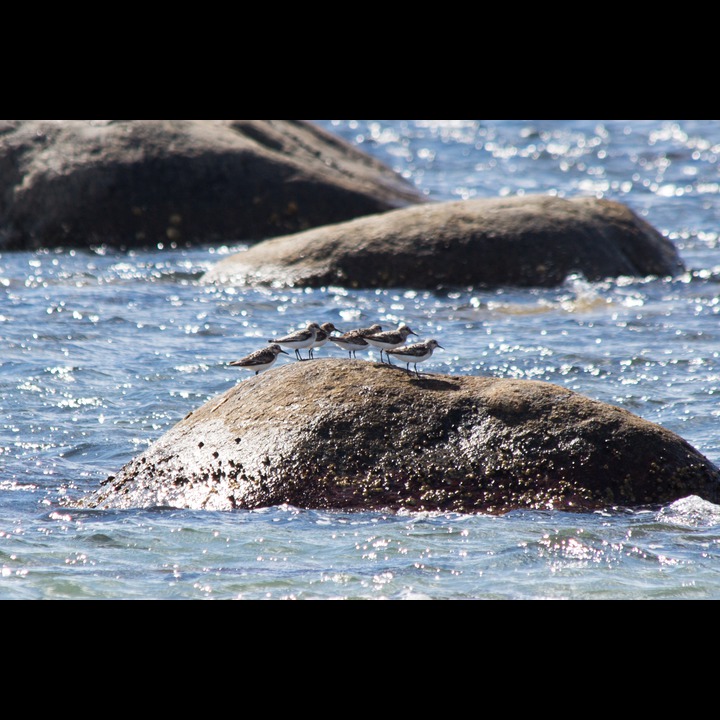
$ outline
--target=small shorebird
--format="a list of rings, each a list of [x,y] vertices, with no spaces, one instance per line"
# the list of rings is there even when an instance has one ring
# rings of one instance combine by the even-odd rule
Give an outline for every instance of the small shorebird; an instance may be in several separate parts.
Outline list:
[[[351,332],[355,334],[358,334],[364,338],[368,335],[373,335],[378,333],[382,331],[382,326],[378,324],[374,324],[367,328],[363,328],[357,329]]]
[[[315,341],[313,345],[310,349],[310,357],[314,357],[314,350],[324,346],[330,339],[330,337],[333,332],[341,332],[331,323],[323,323],[320,327],[320,329],[317,333]]]
[[[388,350],[393,350],[405,344],[409,335],[418,335],[413,331],[404,323],[401,323],[397,330],[393,331],[380,332],[376,334],[365,336],[365,340],[373,347],[380,349],[380,357],[382,363],[383,361],[383,352],[387,353]],[[388,355],[388,363],[391,364],[390,360]]]
[[[364,328],[350,331],[340,336],[332,337],[328,339],[342,349],[348,351],[350,358],[355,358],[356,351],[367,351],[371,347],[365,338],[367,335],[376,334],[382,330],[382,326],[376,324],[368,328]]]
[[[445,349],[435,340],[431,339],[428,341],[414,344],[409,346],[398,348],[394,350],[386,350],[386,354],[390,354],[407,363],[407,371],[409,372],[409,365],[414,363],[415,373],[419,379],[420,375],[417,370],[417,363],[423,362],[431,358],[435,348]]]
[[[257,375],[261,372],[270,368],[275,362],[280,353],[288,355],[277,343],[265,348],[258,350],[239,360],[229,363],[230,366],[239,367],[253,371]]]
[[[308,360],[311,356],[311,349],[315,342],[318,331],[322,331],[319,325],[313,322],[308,324],[306,329],[296,332],[281,338],[268,340],[269,343],[280,345],[294,350],[298,360],[303,361],[299,351],[306,348],[310,351]]]

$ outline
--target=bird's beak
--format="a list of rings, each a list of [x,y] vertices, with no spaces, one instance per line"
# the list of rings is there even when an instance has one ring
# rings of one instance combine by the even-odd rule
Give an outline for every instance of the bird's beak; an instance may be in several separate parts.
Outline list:
[[[284,354],[288,354],[289,356],[289,353],[288,352],[281,349],[280,352]]]
[[[442,346],[438,344],[437,347],[444,350],[445,348]]]

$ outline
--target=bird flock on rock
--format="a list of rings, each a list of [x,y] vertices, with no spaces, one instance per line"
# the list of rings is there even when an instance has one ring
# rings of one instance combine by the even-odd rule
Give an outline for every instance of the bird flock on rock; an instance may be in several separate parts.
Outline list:
[[[241,359],[229,363],[230,366],[244,368],[257,374],[270,368],[276,361],[280,354],[291,355],[285,348],[294,351],[297,361],[314,360],[314,351],[330,342],[348,353],[349,358],[356,358],[356,353],[375,349],[380,351],[381,362],[385,363],[384,354],[388,364],[392,365],[391,357],[406,363],[408,374],[412,363],[418,379],[420,375],[416,365],[430,359],[436,348],[445,349],[434,339],[407,345],[409,336],[418,334],[402,322],[396,330],[384,331],[381,325],[377,324],[343,333],[331,323],[318,324],[312,321],[303,329],[283,337],[269,339],[267,347],[258,350]],[[307,350],[308,358],[302,357],[300,350]]]

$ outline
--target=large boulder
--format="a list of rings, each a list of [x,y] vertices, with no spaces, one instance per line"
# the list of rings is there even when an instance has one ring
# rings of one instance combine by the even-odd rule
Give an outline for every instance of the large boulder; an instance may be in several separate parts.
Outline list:
[[[393,209],[421,201],[420,194],[388,167],[305,120],[5,120],[0,122],[0,250],[61,246],[85,247],[101,243],[124,248],[173,243],[253,241]]]
[[[549,383],[470,376],[424,375],[418,378],[403,367],[333,358],[284,364],[243,381],[190,414],[79,504],[86,507],[119,509],[158,506],[216,510],[257,508],[285,504],[315,509],[412,510],[503,513],[520,507],[588,511],[607,507],[664,504],[692,494],[715,503],[720,502],[720,471],[682,438],[627,411]]]
[[[617,202],[585,197],[567,199],[545,196],[530,196],[499,199],[485,199],[420,205],[266,241],[222,260],[203,277],[208,282],[259,283],[317,287],[337,285],[353,288],[409,287],[428,290],[441,286],[555,286],[563,283],[569,274],[579,273],[592,281],[621,276],[665,276],[679,274],[685,269],[674,244],[625,206]]]

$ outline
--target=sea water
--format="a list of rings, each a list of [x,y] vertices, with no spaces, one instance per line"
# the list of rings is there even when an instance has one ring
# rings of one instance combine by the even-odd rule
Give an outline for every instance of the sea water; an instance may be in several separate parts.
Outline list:
[[[441,513],[328,512],[285,506],[223,513],[162,508],[122,511],[72,510],[64,503],[90,492],[196,408],[250,376],[226,364],[263,345],[266,339],[315,321],[345,326],[407,323],[424,338],[435,337],[443,344],[422,371],[548,381],[621,407],[677,433],[716,464],[720,464],[720,254],[720,122],[712,120],[321,120],[313,121],[385,162],[435,201],[531,194],[602,197],[624,202],[674,242],[689,270],[675,278],[622,278],[594,283],[576,275],[556,289],[446,288],[438,291],[244,288],[202,285],[201,275],[223,257],[246,247],[230,238],[223,246],[121,253],[108,249],[0,253],[0,599],[720,599],[720,507],[691,496],[663,507],[638,510],[611,507],[601,512],[516,511],[500,517]],[[346,356],[329,344],[315,356]]]

